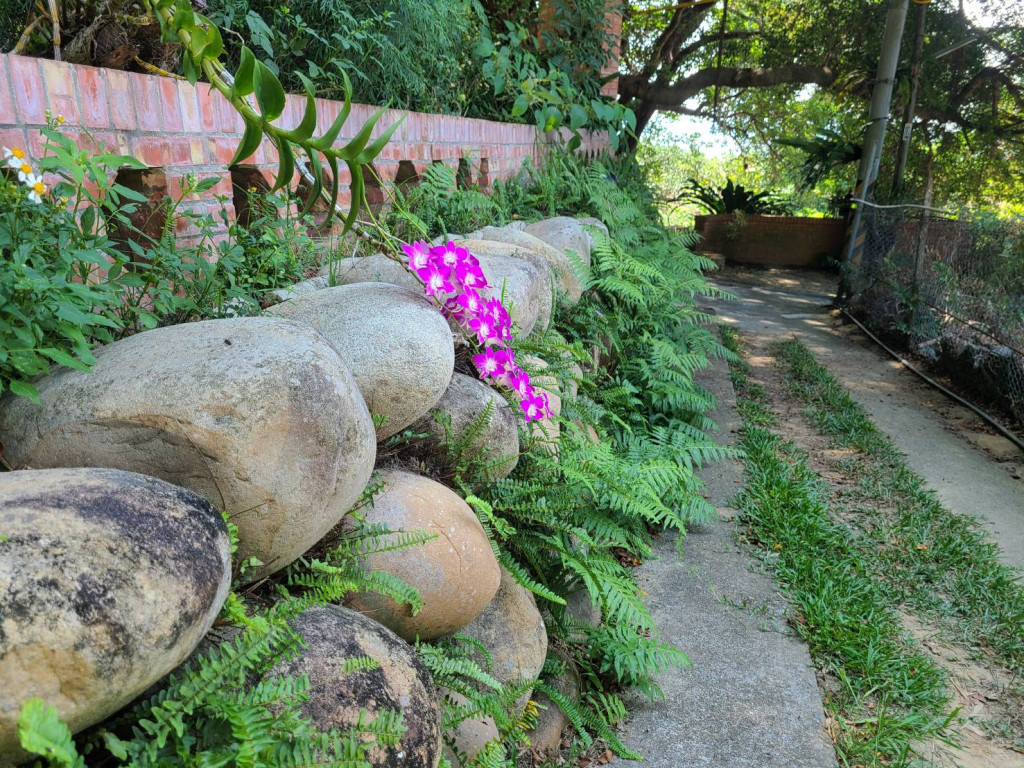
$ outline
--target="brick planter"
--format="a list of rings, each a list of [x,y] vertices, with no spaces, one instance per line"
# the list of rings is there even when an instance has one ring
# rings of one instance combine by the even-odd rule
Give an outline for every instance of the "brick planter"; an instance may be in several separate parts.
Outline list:
[[[226,195],[229,215],[233,215],[231,175],[226,167],[242,137],[244,127],[240,116],[221,95],[203,83],[195,86],[180,80],[11,55],[0,54],[0,145],[27,147],[35,158],[41,156],[44,141],[38,130],[45,122],[46,109],[65,118],[64,130],[83,147],[98,147],[102,141],[110,151],[131,155],[165,174],[167,194],[176,197],[185,174],[221,177],[221,182],[202,198],[185,201],[186,209],[217,214],[220,208],[213,195]],[[372,166],[374,177],[368,180],[367,198],[372,205],[385,199],[377,178],[385,184],[415,181],[428,165],[439,162],[458,170],[460,185],[478,184],[483,189],[496,179],[511,177],[527,158],[538,162],[555,136],[531,126],[444,115],[388,110],[374,131],[374,136],[404,116],[404,121]],[[255,170],[271,180],[276,169],[276,151],[266,140],[241,172],[248,174]],[[338,139],[339,144],[350,140],[377,108],[356,103]],[[340,111],[341,102],[317,98],[318,133],[323,133]],[[306,96],[289,95],[281,126],[294,127],[302,118]],[[606,134],[587,134],[579,152],[592,157],[608,147]],[[347,171],[342,172],[341,203],[349,202]]]
[[[846,228],[845,219],[726,214],[710,216],[696,216],[695,228],[700,238],[697,247],[699,252],[721,254],[728,263],[782,267],[820,267],[830,258],[839,258],[842,253]]]

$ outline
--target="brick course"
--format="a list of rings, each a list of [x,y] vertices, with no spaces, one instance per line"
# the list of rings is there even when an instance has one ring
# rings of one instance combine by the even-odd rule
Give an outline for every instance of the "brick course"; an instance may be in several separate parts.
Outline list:
[[[698,252],[722,254],[728,263],[748,264],[781,267],[815,267],[823,265],[827,257],[837,258],[841,255],[845,236],[846,224],[845,219],[777,216],[747,215],[741,217],[742,225],[733,214],[696,217],[695,228],[700,237],[697,247]]]
[[[0,53],[0,144],[26,146],[34,157],[41,156],[43,143],[38,130],[44,123],[46,109],[65,118],[63,131],[80,137],[80,146],[96,146],[86,133],[104,141],[110,151],[132,155],[153,167],[165,168],[169,189],[180,188],[180,178],[191,172],[203,177],[227,174],[227,166],[242,136],[244,122],[226,100],[206,84],[195,85],[168,78],[89,67]],[[456,170],[461,159],[469,162],[470,181],[485,187],[496,179],[512,177],[526,159],[539,162],[552,138],[532,126],[388,109],[378,124],[374,136],[402,117],[406,118],[373,166],[386,184],[393,183],[400,161],[411,161],[419,174],[432,162],[440,161]],[[348,142],[378,108],[355,103],[338,139],[338,145]],[[317,98],[318,134],[327,129],[342,107],[340,102]],[[272,178],[276,165],[276,150],[266,141],[255,156],[247,160]],[[288,127],[299,123],[305,106],[305,96],[290,95],[280,125]],[[580,150],[592,156],[608,147],[603,133],[587,136]],[[347,187],[341,200],[350,199]]]

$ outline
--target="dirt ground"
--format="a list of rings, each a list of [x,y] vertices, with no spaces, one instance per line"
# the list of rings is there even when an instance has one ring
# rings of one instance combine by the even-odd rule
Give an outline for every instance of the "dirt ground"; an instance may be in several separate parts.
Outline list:
[[[978,515],[999,545],[1006,563],[1024,570],[1024,453],[985,424],[975,413],[951,400],[907,370],[867,338],[855,325],[846,322],[829,308],[837,277],[826,272],[728,267],[714,276],[716,285],[738,298],[709,300],[709,309],[752,341],[763,345],[795,335],[838,377],[873,420],[907,456],[910,467],[927,481],[947,508],[957,513]]]
[[[968,486],[940,495],[951,510],[988,517],[991,531],[1012,564],[1024,565],[1024,484],[1019,481],[1024,468],[1024,456],[1013,444],[993,433],[971,410],[950,401],[884,356],[852,325],[846,325],[825,307],[836,278],[827,274],[772,270],[730,269],[719,275],[718,285],[742,298],[741,302],[716,301],[715,311],[743,334],[752,377],[764,384],[779,422],[777,431],[809,453],[809,465],[831,485],[837,500],[854,481],[843,471],[843,463],[853,452],[836,449],[808,423],[767,351],[770,343],[796,334],[868,410],[873,420],[907,455],[909,464],[937,490],[954,482]],[[939,627],[909,612],[901,616],[906,630],[948,675],[953,705],[961,708],[955,725],[960,738],[956,746],[936,741],[918,750],[921,757],[937,768],[1024,768],[1021,682],[976,648],[960,646],[947,639]],[[966,456],[969,473],[955,471]],[[837,520],[844,521],[842,504],[836,504]],[[831,681],[818,677],[826,693]]]

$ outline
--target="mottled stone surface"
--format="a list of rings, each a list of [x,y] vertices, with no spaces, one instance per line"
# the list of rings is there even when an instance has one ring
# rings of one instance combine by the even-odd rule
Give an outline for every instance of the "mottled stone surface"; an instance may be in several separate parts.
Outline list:
[[[364,512],[367,522],[386,524],[391,530],[424,531],[437,534],[437,538],[421,546],[396,552],[375,553],[367,559],[367,568],[391,573],[417,589],[425,605],[415,617],[408,606],[397,604],[389,598],[373,593],[353,595],[347,600],[350,606],[388,627],[407,640],[431,639],[462,630],[488,605],[498,589],[500,578],[499,567],[481,524],[465,501],[447,487],[425,477],[401,470],[387,469],[380,472],[385,489]]]
[[[548,642],[545,624],[537,608],[533,594],[521,586],[505,569],[501,569],[500,586],[493,600],[468,627],[462,630],[460,634],[478,639],[490,652],[493,664],[489,671],[499,682],[506,683],[536,680],[542,670],[547,652]]]
[[[563,734],[570,721],[556,703],[541,691],[535,691],[532,698],[541,708],[536,726],[528,732],[532,748],[545,753],[552,753],[558,750]],[[567,654],[563,652],[554,652],[565,666],[565,671],[556,678],[545,681],[564,696],[575,702],[579,701],[581,686],[581,679],[578,671]]]
[[[151,330],[98,349],[92,373],[63,369],[36,381],[42,405],[9,396],[0,400],[0,436],[9,462],[16,466],[47,467],[86,466],[109,467],[144,473],[189,488],[230,514],[240,533],[239,558],[258,557],[265,565],[249,575],[254,580],[286,566],[326,534],[358,497],[370,478],[376,453],[373,423],[356,383],[338,352],[319,333],[304,325],[272,316],[205,321]]]
[[[365,256],[340,259],[333,264],[334,277],[337,284],[342,285],[371,282],[382,282],[401,286],[419,293],[423,292],[423,283],[403,265],[380,253]],[[323,267],[322,274],[329,275],[329,267]]]
[[[519,461],[519,437],[518,428],[521,418],[501,395],[482,381],[460,373],[455,373],[446,391],[433,410],[443,411],[449,418],[453,438],[459,440],[490,405],[491,409],[490,419],[470,448],[475,456],[488,462],[488,474],[493,479],[508,477]],[[431,413],[414,424],[413,428],[416,432],[429,434],[428,447],[433,450],[442,450],[441,443],[445,435],[444,425]]]
[[[35,696],[54,706],[73,732],[92,725],[122,707],[186,658],[210,627],[228,593],[230,582],[230,545],[225,520],[206,500],[183,488],[140,474],[107,469],[48,469],[0,473],[0,655],[0,765],[11,765],[18,755],[17,718],[23,702]]]
[[[553,286],[551,270],[546,259],[536,251],[523,247],[491,240],[460,239],[453,242],[457,246],[465,248],[479,259],[481,267],[495,297],[500,297],[505,284],[506,306],[510,303],[517,305],[527,301],[528,306],[521,307],[528,312],[536,314],[535,326],[541,329],[548,327],[553,309]],[[530,282],[524,299],[509,293],[516,280],[521,279],[517,271],[509,265],[518,261],[532,267],[529,277]],[[509,310],[515,320],[517,309],[513,307]],[[525,325],[520,321],[525,333]]]
[[[349,367],[371,413],[387,418],[376,431],[378,441],[394,435],[425,415],[439,400],[448,386],[454,368],[454,346],[447,321],[422,293],[384,282],[368,282],[335,287],[300,296],[270,309],[270,313],[307,324],[324,335],[339,352]]]
[[[591,265],[591,238],[579,220],[565,216],[546,219],[529,224],[525,227],[524,231],[565,252],[574,252],[586,265]]]
[[[486,227],[481,231],[479,239],[499,242],[533,251],[541,255],[547,263],[555,279],[556,286],[563,292],[570,303],[576,303],[581,298],[582,288],[578,277],[565,253],[523,230],[506,227]]]
[[[444,754],[452,762],[453,768],[459,768],[470,763],[481,749],[489,743],[498,739],[500,735],[494,719],[490,717],[480,717],[463,721],[454,731],[445,734],[455,748],[446,743],[444,747]],[[454,702],[456,706],[462,706],[467,703],[467,699],[459,693],[452,691],[443,691],[444,695]],[[458,758],[463,754],[466,758],[465,763]]]
[[[412,647],[383,626],[353,611],[334,605],[309,608],[291,622],[293,628],[303,639],[307,646],[295,660],[280,662],[269,674],[295,677],[305,675],[310,679],[309,700],[301,705],[301,710],[320,729],[336,728],[343,731],[357,724],[361,709],[372,718],[387,709],[402,712],[407,732],[395,747],[376,746],[370,751],[369,762],[375,768],[436,768],[441,754],[441,720],[436,691],[429,672]],[[379,669],[345,672],[345,661],[366,655],[381,663]]]

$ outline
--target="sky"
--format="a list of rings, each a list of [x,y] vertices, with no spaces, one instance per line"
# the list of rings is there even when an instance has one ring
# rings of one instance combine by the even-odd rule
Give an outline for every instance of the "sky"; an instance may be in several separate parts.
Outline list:
[[[652,121],[652,128],[657,127],[665,132],[665,139],[689,145],[693,136],[706,155],[716,157],[739,154],[739,147],[732,139],[717,132],[710,119],[682,115],[676,116],[657,115]],[[964,10],[968,17],[976,24],[983,27],[991,26],[996,20],[989,8],[994,4],[998,4],[998,0],[964,0]],[[1002,0],[1003,2],[1016,3],[1022,0]]]

